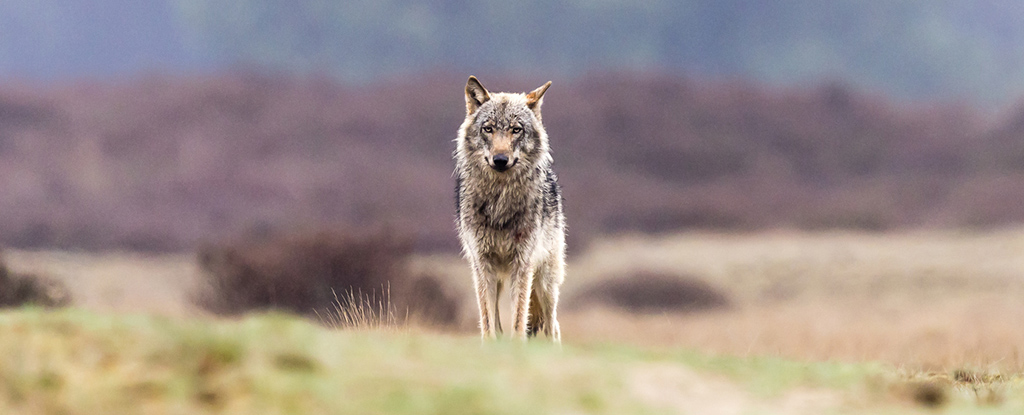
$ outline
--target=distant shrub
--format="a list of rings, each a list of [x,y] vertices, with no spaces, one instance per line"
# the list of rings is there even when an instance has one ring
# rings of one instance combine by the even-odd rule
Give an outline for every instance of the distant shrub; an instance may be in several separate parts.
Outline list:
[[[727,307],[730,303],[726,295],[708,284],[696,278],[692,277],[659,274],[650,272],[642,272],[631,276],[595,282],[571,298],[568,303],[573,306],[594,305],[606,305],[620,308],[633,312],[644,313],[673,311],[684,312],[703,311]]]
[[[368,322],[388,321],[408,316],[439,324],[454,323],[458,308],[458,302],[446,293],[440,283],[431,277],[409,275],[405,270],[405,259],[412,249],[409,240],[387,230],[372,230],[320,232],[281,236],[253,242],[226,243],[202,248],[198,255],[198,262],[205,276],[205,283],[195,295],[197,304],[217,314],[237,314],[253,310],[278,309],[309,316],[319,316],[334,325],[364,325]]]
[[[871,212],[835,212],[815,211],[810,218],[802,218],[798,224],[799,228],[810,230],[845,229],[880,232],[888,230],[892,228],[891,221],[887,220],[881,213],[876,214]]]
[[[15,307],[23,305],[36,305],[48,307],[57,307],[69,305],[71,301],[71,296],[65,285],[59,281],[48,277],[29,274],[11,273],[4,263],[0,259],[0,307]]]
[[[448,293],[440,279],[431,275],[420,275],[413,279],[404,296],[411,317],[418,323],[431,325],[450,326],[458,323],[461,307],[457,298]]]
[[[744,230],[754,228],[745,219],[731,213],[728,206],[718,206],[714,207],[687,209],[683,208],[649,211],[634,209],[609,213],[604,222],[602,229],[611,232],[636,231],[655,234],[670,232],[675,232],[686,229]]]

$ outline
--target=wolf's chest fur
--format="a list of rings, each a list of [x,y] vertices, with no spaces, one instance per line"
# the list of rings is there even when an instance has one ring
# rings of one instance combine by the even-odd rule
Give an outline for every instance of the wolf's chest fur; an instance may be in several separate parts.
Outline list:
[[[457,194],[459,209],[460,226],[472,232],[479,243],[478,248],[485,253],[493,255],[495,260],[512,255],[521,250],[520,246],[530,240],[541,219],[543,203],[543,182],[539,179],[540,173],[535,170],[521,176],[498,180],[486,176],[480,177],[472,176],[459,180]]]

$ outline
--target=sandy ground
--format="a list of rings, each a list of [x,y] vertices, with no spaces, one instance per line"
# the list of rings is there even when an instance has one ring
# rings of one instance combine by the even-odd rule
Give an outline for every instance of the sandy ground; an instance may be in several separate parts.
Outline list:
[[[97,253],[55,251],[30,251],[6,250],[3,255],[11,271],[49,275],[63,281],[72,293],[74,306],[100,311],[148,313],[173,316],[184,316],[202,313],[188,299],[198,280],[198,271],[192,254],[146,254],[119,252]]]

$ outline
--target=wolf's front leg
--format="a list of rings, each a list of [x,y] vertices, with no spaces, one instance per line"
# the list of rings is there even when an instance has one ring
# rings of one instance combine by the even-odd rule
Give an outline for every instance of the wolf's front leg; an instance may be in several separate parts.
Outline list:
[[[533,280],[533,267],[519,267],[511,273],[511,282],[513,317],[513,329],[512,336],[517,339],[525,340],[527,337],[527,330],[529,315],[530,300]]]
[[[500,287],[499,283],[494,273],[488,272],[478,267],[473,267],[474,278],[477,294],[478,304],[480,315],[480,324],[481,335],[483,339],[495,339],[497,335],[501,331],[498,313],[498,298]]]

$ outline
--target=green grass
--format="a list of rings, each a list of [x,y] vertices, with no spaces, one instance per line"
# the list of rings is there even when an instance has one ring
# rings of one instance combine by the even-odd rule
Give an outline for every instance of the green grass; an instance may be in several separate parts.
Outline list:
[[[172,319],[148,316],[99,314],[77,310],[50,311],[26,309],[0,313],[0,414],[440,414],[641,414],[698,413],[717,404],[738,406],[740,413],[818,413],[886,413],[927,412],[909,401],[892,397],[893,371],[874,364],[803,363],[760,357],[741,358],[708,356],[689,351],[652,351],[617,345],[566,346],[561,348],[537,341],[526,344],[504,341],[482,345],[477,337],[441,335],[402,329],[390,331],[333,331],[287,315],[265,314],[233,321]],[[1016,413],[1022,406],[1011,395],[1021,389],[1008,386],[1007,399],[988,406],[972,403],[967,395],[954,393],[950,407],[973,413]],[[786,404],[794,394],[810,390],[829,397],[821,408]]]

